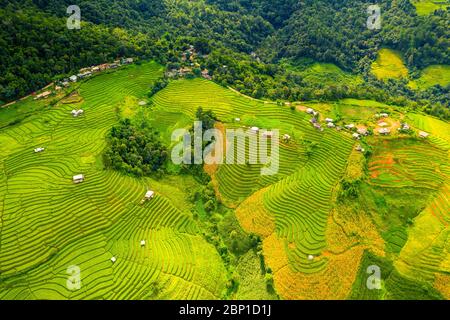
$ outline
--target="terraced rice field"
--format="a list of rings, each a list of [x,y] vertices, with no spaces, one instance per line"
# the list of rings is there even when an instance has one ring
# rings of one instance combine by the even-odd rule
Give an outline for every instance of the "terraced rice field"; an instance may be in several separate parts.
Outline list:
[[[439,85],[446,88],[450,83],[450,65],[432,65],[422,70],[419,78],[408,83],[408,86],[413,89],[425,90],[433,86]]]
[[[128,177],[102,168],[100,155],[105,145],[105,135],[117,120],[114,108],[128,97],[144,98],[154,82],[162,73],[161,67],[154,62],[139,66],[131,66],[113,73],[98,76],[80,85],[79,93],[83,98],[82,104],[59,104],[51,109],[28,118],[20,124],[0,130],[0,138],[2,142],[0,184],[1,231],[0,246],[0,299],[24,298],[29,299],[146,299],[151,298],[174,299],[180,298],[197,299],[212,299],[220,297],[224,286],[226,272],[215,249],[199,236],[190,213],[180,211],[165,198],[157,195],[153,201],[143,206],[138,205],[152,182]],[[81,290],[71,291],[66,287],[67,270],[73,264],[81,269]],[[72,183],[72,175],[85,174],[86,182],[76,185]],[[74,119],[69,112],[75,107],[84,109],[86,114]],[[38,154],[32,153],[35,147],[45,147],[45,152]],[[146,246],[140,247],[140,240],[146,240]],[[114,264],[111,260],[112,256],[117,259]]]
[[[400,79],[406,77],[408,74],[408,70],[404,63],[403,59],[398,52],[396,52],[390,49],[384,48],[379,51],[378,54],[377,59],[372,65],[371,71],[377,78],[381,80],[393,78],[394,79]]]
[[[317,130],[309,123],[311,115],[272,103],[253,100],[206,80],[200,79],[171,81],[167,87],[148,99],[147,94],[152,84],[162,73],[161,67],[153,62],[139,66],[130,66],[113,73],[101,75],[81,84],[78,91],[82,99],[37,110],[19,123],[0,129],[0,229],[0,299],[216,299],[225,297],[229,274],[215,247],[206,241],[187,200],[196,180],[181,175],[159,180],[132,178],[104,168],[101,157],[107,132],[118,120],[117,113],[132,116],[143,111],[152,126],[159,131],[164,142],[170,146],[172,130],[191,127],[198,107],[212,111],[219,117],[221,129],[246,129],[253,126],[290,135],[290,141],[280,141],[279,172],[274,176],[261,176],[262,165],[247,164],[235,165],[224,164],[207,170],[212,178],[217,197],[236,217],[244,231],[262,236],[266,268],[272,269],[276,293],[283,299],[336,299],[357,298],[374,299],[414,297],[423,298],[442,298],[449,288],[445,280],[450,270],[448,239],[450,218],[449,185],[450,174],[449,161],[450,139],[448,123],[421,114],[407,114],[405,118],[414,128],[431,133],[427,140],[372,137],[366,141],[372,148],[372,155],[367,159],[355,150],[356,143],[350,133],[333,129]],[[236,298],[275,298],[274,293],[259,292],[266,287],[256,254],[249,250],[238,262],[235,276],[242,281],[242,289],[232,295]],[[346,119],[369,121],[373,114],[388,107],[372,101],[348,100],[321,104],[324,114],[338,112]],[[338,200],[342,180],[347,176],[356,153],[362,164],[367,160],[367,178],[361,181],[361,197],[349,204]],[[366,291],[366,266],[374,263],[382,267],[383,290],[377,293]],[[81,271],[81,290],[71,291],[67,286],[69,266],[78,266]],[[142,206],[139,202],[149,188],[156,191],[156,197]],[[77,185],[72,183],[72,175],[84,173],[87,181]],[[84,116],[73,118],[69,113],[74,108],[85,109]],[[46,147],[45,152],[37,154],[32,152],[35,147]],[[148,101],[147,106],[140,108],[136,106],[142,100]],[[365,168],[361,166],[356,170],[363,177]],[[352,108],[366,110],[352,115]]]
[[[399,188],[419,186],[433,190],[439,189],[443,184],[445,177],[442,172],[446,170],[448,158],[446,152],[429,144],[423,143],[419,144],[414,140],[407,140],[399,139],[397,140],[386,140],[374,149],[374,155],[368,165],[370,179],[370,183],[380,186]]]
[[[416,7],[416,11],[418,15],[427,15],[431,14],[435,11],[438,10],[444,10],[450,5],[448,1],[449,0],[413,0],[412,2],[415,7]]]
[[[286,63],[286,69],[296,72],[301,75],[304,80],[309,83],[314,83],[318,85],[334,85],[338,84],[355,85],[362,83],[363,79],[359,76],[348,73],[344,71],[334,64],[330,63],[325,63],[313,62],[311,61],[305,65],[301,65],[301,61],[299,64],[293,63]]]
[[[326,245],[325,237],[328,215],[331,209],[333,189],[342,175],[346,165],[346,161],[354,144],[349,135],[342,135],[333,130],[320,132],[312,127],[306,114],[302,112],[293,112],[289,108],[247,99],[203,80],[174,82],[153,98],[157,110],[182,112],[191,117],[197,106],[208,106],[226,122],[227,126],[232,128],[257,126],[266,129],[280,128],[280,135],[287,133],[293,137],[291,141],[281,144],[280,153],[280,173],[274,176],[266,177],[260,176],[260,165],[220,165],[213,178],[217,183],[217,190],[223,202],[232,207],[237,207],[237,216],[247,231],[267,236],[275,233],[283,245],[282,254],[287,256],[289,266],[294,272],[315,273],[325,268],[328,259],[322,257],[308,261],[308,255],[320,256]],[[261,222],[272,217],[273,230],[262,230],[257,221]],[[312,143],[316,144],[315,151],[309,158],[306,153],[307,146]],[[292,281],[292,279],[280,279],[276,282],[277,288],[287,285],[283,281]],[[241,118],[241,123],[234,123],[233,118]],[[261,218],[262,211],[267,215]],[[198,87],[194,89],[196,82]]]

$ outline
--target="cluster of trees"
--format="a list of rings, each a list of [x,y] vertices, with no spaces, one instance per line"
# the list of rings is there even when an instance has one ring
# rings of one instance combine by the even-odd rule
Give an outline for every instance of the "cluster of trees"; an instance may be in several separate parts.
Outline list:
[[[190,174],[203,185],[200,188],[192,191],[191,198],[192,201],[202,201],[204,210],[209,214],[215,212],[220,205],[220,203],[216,197],[215,192],[211,178],[204,170],[202,164],[183,164],[181,170],[182,173],[186,174]],[[202,107],[198,107],[196,114],[196,121],[202,121],[202,132],[214,128],[216,117],[211,110],[204,111]],[[191,158],[193,163],[194,155],[194,141],[192,138],[191,143],[192,151]],[[202,150],[205,150],[209,142],[203,141],[202,144]],[[194,128],[193,125],[190,129],[191,136],[194,137]]]
[[[163,89],[168,85],[168,80],[165,78],[160,78],[162,79],[158,79],[154,84],[148,95],[150,97],[151,97],[158,92]]]
[[[341,188],[339,196],[339,200],[346,199],[353,199],[357,198],[359,194],[359,190],[361,182],[361,180],[352,180],[344,179],[341,183]]]
[[[120,171],[137,176],[147,176],[153,174],[159,176],[163,174],[166,162],[168,158],[168,152],[166,147],[161,143],[158,132],[156,132],[144,122],[138,126],[133,124],[128,118],[120,121],[119,125],[113,127],[110,132],[107,139],[108,146],[103,156],[105,166]]]
[[[209,186],[202,195],[204,203],[208,203],[208,212],[212,212],[217,206],[217,203],[215,203],[213,198],[209,197],[210,192],[208,192],[208,188],[212,189],[211,179],[208,174],[205,173],[203,169],[203,165],[199,164],[194,164],[194,144],[195,142],[193,138],[191,141],[191,159],[192,164],[182,164],[182,172],[191,174],[205,186]],[[201,106],[196,109],[196,120],[202,122],[202,131],[204,132],[210,129],[214,128],[215,123],[217,119],[214,113],[210,110],[204,110]],[[202,139],[202,151],[212,142],[204,141]],[[194,137],[194,125],[189,130],[191,134],[191,137]]]

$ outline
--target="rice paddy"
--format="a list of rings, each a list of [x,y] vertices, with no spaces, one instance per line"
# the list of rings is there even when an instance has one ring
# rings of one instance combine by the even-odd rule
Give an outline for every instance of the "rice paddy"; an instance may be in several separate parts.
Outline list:
[[[79,92],[84,101],[76,107],[85,109],[85,115],[74,119],[70,114],[73,104],[61,104],[30,117],[21,123],[2,130],[0,134],[2,145],[0,182],[0,194],[2,213],[0,248],[0,299],[216,299],[220,297],[225,284],[225,270],[215,249],[199,236],[189,211],[181,211],[163,196],[157,195],[153,201],[143,206],[138,205],[147,189],[152,185],[151,181],[134,179],[103,168],[100,155],[105,145],[105,135],[116,121],[115,106],[126,104],[129,98],[142,99],[146,95],[152,84],[162,73],[161,67],[153,62],[140,66],[131,66],[117,72],[96,77],[80,85]],[[67,269],[74,264],[81,269],[81,289],[73,292],[66,287]],[[85,174],[86,181],[78,185],[72,184],[72,175]],[[45,147],[45,153],[34,154],[33,149],[39,146]],[[145,247],[140,246],[141,239],[146,241]],[[113,256],[117,262],[110,261]]]
[[[434,65],[428,67],[421,71],[421,74],[419,78],[415,80],[409,82],[408,86],[413,89],[425,90],[433,86],[439,85],[446,88],[450,83],[450,66],[446,65]]]
[[[449,0],[413,0],[412,2],[415,7],[416,7],[416,11],[418,15],[427,15],[431,14],[437,10],[444,10],[450,5],[448,1]]]
[[[378,53],[377,59],[372,65],[372,72],[375,76],[377,78],[381,80],[390,79],[400,79],[408,76],[408,70],[404,63],[403,59],[399,53],[391,49],[383,48]]]
[[[103,74],[80,84],[77,99],[67,99],[50,106],[49,101],[24,100],[17,110],[12,109],[2,114],[0,133],[0,299],[277,299],[362,299],[444,298],[449,291],[447,278],[450,268],[448,240],[450,217],[449,186],[449,124],[422,114],[407,114],[403,117],[417,130],[428,131],[429,139],[372,136],[363,141],[372,151],[367,157],[354,150],[357,144],[349,132],[326,128],[322,131],[313,128],[307,113],[274,103],[253,100],[212,82],[201,79],[171,81],[167,87],[148,99],[147,92],[164,71],[158,64],[151,62],[138,66],[129,66],[113,73]],[[174,174],[159,180],[131,177],[104,168],[101,155],[106,145],[105,136],[118,120],[118,116],[131,117],[142,114],[160,134],[163,142],[170,146],[172,130],[191,127],[198,106],[217,114],[220,129],[258,127],[262,129],[280,129],[280,135],[288,134],[292,139],[280,142],[280,165],[277,175],[265,176],[260,175],[262,165],[252,164],[233,165],[225,164],[204,169],[211,175],[217,197],[229,213],[235,217],[244,231],[261,236],[265,266],[252,250],[239,257],[234,276],[241,284],[233,296],[226,296],[229,272],[217,249],[204,238],[197,216],[207,215],[187,199],[198,183],[192,176]],[[372,101],[346,99],[342,101],[306,104],[321,111],[321,116],[340,117],[341,121],[371,122],[375,113],[396,108]],[[382,270],[382,290],[372,291],[366,288],[367,266],[377,264]],[[353,200],[338,200],[343,179],[359,180],[358,197]],[[81,289],[72,291],[67,284],[71,266],[78,266],[81,272]],[[273,272],[274,291],[268,290],[262,268]],[[141,206],[141,200],[149,188],[157,192],[154,199]],[[85,182],[74,185],[72,176],[84,173]],[[86,110],[83,115],[75,118],[69,113],[73,108]],[[37,147],[45,147],[45,152],[33,153]]]

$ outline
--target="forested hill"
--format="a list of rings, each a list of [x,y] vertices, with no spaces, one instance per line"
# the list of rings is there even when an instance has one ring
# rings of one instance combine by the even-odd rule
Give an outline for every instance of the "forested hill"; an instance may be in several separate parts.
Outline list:
[[[182,36],[201,38],[219,42],[225,46],[238,51],[250,52],[272,32],[271,24],[259,17],[248,16],[238,13],[226,12],[200,2],[147,0],[141,1],[124,0],[78,1],[82,17],[82,30],[70,30],[66,29],[67,8],[71,1],[13,0],[0,0],[0,57],[2,61],[0,65],[0,101],[10,101],[39,88],[48,83],[54,75],[74,71],[79,68],[120,56],[132,55],[161,57],[161,50],[165,52],[172,50],[177,39]]]
[[[450,60],[450,43],[448,23],[450,19],[449,13],[441,11],[429,16],[418,16],[415,12],[415,8],[408,0],[386,1],[380,2],[382,23],[381,31],[370,30],[365,26],[368,17],[367,10],[370,2],[362,0],[304,0],[300,2],[299,7],[286,23],[266,45],[272,52],[272,57],[299,57],[306,56],[321,61],[332,62],[347,70],[360,71],[368,66],[375,57],[379,48],[384,46],[396,49],[402,52],[409,67],[416,68],[422,68],[432,64],[448,64]],[[273,47],[278,49],[273,53]]]
[[[125,56],[151,58],[176,67],[180,62],[180,54],[189,43],[210,57],[202,61],[202,68],[207,67],[217,83],[233,86],[243,93],[259,98],[294,100],[329,99],[344,97],[370,98],[414,107],[414,101],[435,107],[448,106],[448,89],[437,86],[419,92],[411,91],[403,80],[379,81],[370,74],[370,68],[380,49],[385,47],[397,50],[403,57],[412,77],[418,77],[421,70],[431,65],[450,65],[450,51],[449,12],[440,10],[428,15],[418,15],[410,0],[390,0],[381,2],[382,30],[369,30],[366,26],[367,8],[372,2],[361,0],[189,0],[81,0],[76,3],[81,8],[82,30],[70,30],[66,29],[67,7],[73,4],[70,0],[0,0],[0,60],[0,101],[7,102],[39,89],[58,75],[74,72],[79,68]],[[313,83],[304,79],[303,75],[286,69],[283,61],[295,62],[306,58],[319,62],[333,63],[345,71],[363,76],[365,84],[336,83],[331,86],[321,82]]]

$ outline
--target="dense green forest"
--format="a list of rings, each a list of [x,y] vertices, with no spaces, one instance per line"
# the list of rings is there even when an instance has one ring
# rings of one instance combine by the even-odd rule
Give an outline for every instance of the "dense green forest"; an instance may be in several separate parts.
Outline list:
[[[108,138],[108,147],[104,153],[103,158],[105,165],[114,169],[140,177],[152,173],[162,174],[165,163],[168,158],[168,153],[167,149],[160,140],[158,133],[148,126],[146,122],[143,122],[139,125],[134,124],[128,119],[123,119],[119,125],[112,128]]]
[[[450,64],[449,12],[440,10],[428,16],[419,16],[409,0],[385,1],[381,4],[382,30],[370,30],[366,27],[368,2],[363,0],[275,0],[238,0],[230,1],[218,0],[196,1],[118,0],[78,1],[82,14],[82,30],[70,30],[66,29],[67,9],[72,1],[14,0],[1,0],[0,59],[0,101],[8,102],[43,87],[58,75],[68,75],[80,68],[126,56],[155,59],[171,68],[183,67],[182,54],[192,43],[200,54],[197,61],[201,68],[207,68],[214,81],[226,86],[232,86],[243,93],[258,98],[277,100],[332,100],[346,97],[374,99],[380,101],[415,108],[419,107],[442,118],[449,118],[449,88],[436,86],[420,91],[409,88],[406,80],[379,81],[369,72],[380,48],[387,47],[400,51],[412,77],[418,77],[421,70],[428,66],[438,64]],[[305,80],[304,74],[285,66],[284,60],[294,64],[306,58],[319,62],[333,63],[346,72],[361,75],[365,80],[359,83],[337,82],[331,85],[318,81]]]

